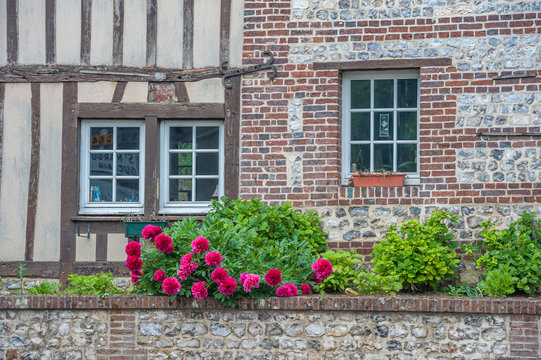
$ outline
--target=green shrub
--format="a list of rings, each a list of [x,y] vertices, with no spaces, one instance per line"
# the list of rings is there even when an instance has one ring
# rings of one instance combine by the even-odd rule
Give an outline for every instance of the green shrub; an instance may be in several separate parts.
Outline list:
[[[69,284],[65,291],[68,294],[78,295],[83,294],[91,294],[103,297],[114,294],[121,294],[125,292],[118,288],[113,282],[114,278],[111,273],[99,273],[99,274],[87,276],[82,276],[77,274],[73,274],[68,277]]]
[[[288,201],[283,205],[278,205],[270,206],[262,202],[258,199],[242,200],[232,200],[228,201],[226,197],[222,197],[222,203],[213,200],[211,211],[209,217],[215,216],[231,221],[233,224],[255,229],[258,238],[263,242],[270,241],[280,241],[284,239],[297,239],[301,242],[306,241],[311,248],[313,253],[315,254],[325,251],[327,233],[323,232],[319,226],[319,218],[314,211],[309,211],[303,214],[297,213]]]
[[[456,270],[459,260],[454,250],[458,245],[451,240],[455,237],[449,230],[447,225],[448,221],[456,225],[457,217],[446,211],[434,211],[428,220],[423,224],[416,219],[411,220],[401,224],[399,228],[395,225],[390,226],[385,239],[380,243],[375,245],[372,253],[373,271],[384,276],[398,276],[399,281],[412,292],[439,288],[444,280],[451,279],[456,276]]]
[[[502,265],[496,269],[491,270],[485,273],[485,278],[482,284],[488,296],[504,297],[515,292],[515,287],[517,283],[518,278],[511,275],[509,266]]]
[[[373,295],[396,295],[396,293],[402,289],[402,283],[399,275],[392,275],[386,276],[371,272],[362,269],[357,274],[356,278],[354,281],[354,294]]]
[[[59,284],[53,281],[44,281],[39,284],[39,286],[37,286],[33,287],[28,290],[28,293],[32,295],[51,295],[56,294],[58,290]]]
[[[480,234],[484,240],[479,241],[479,245],[476,249],[483,254],[476,258],[477,267],[490,271],[499,270],[490,274],[491,278],[503,276],[501,272],[506,272],[511,278],[517,278],[513,283],[514,291],[522,291],[531,295],[537,291],[541,284],[541,219],[535,220],[535,213],[528,213],[524,212],[518,220],[510,224],[508,228],[498,232],[490,221],[480,223],[484,227]],[[510,287],[511,281],[506,277],[507,283]],[[496,291],[501,294],[510,292],[506,291]],[[489,273],[487,273],[485,283],[487,283]]]
[[[447,285],[443,290],[450,296],[473,297],[482,297],[486,292],[483,284],[480,283],[474,286],[466,285],[460,285],[456,286],[451,284]]]
[[[356,266],[364,257],[358,254],[354,254],[354,249],[349,252],[341,250],[336,251],[328,250],[320,255],[321,257],[330,261],[333,268],[333,273],[316,287],[316,291],[320,293],[344,293],[347,288],[352,286],[353,282],[356,278],[358,273]]]

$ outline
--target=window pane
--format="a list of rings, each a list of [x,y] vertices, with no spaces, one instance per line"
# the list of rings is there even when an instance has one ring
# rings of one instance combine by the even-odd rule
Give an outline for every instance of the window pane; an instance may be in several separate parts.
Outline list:
[[[397,172],[417,172],[417,144],[397,144]]]
[[[173,153],[169,154],[170,160],[170,164],[169,175],[192,175],[192,153]]]
[[[394,99],[393,94],[393,84],[394,80],[374,80],[374,108],[392,108]]]
[[[397,134],[397,140],[417,140],[417,112],[398,112]]]
[[[351,172],[359,171],[364,170],[362,171],[370,170],[370,144],[359,144],[357,145],[351,145]]]
[[[113,160],[113,153],[104,153],[106,154],[101,153],[97,154],[92,152],[90,155],[90,175],[101,176],[112,176]]]
[[[374,112],[374,140],[393,140],[393,112]]]
[[[117,153],[117,176],[139,176],[139,153]]]
[[[184,149],[192,149],[192,127],[170,127],[170,149],[175,149],[179,150]]]
[[[139,135],[140,129],[137,127],[117,127],[117,149],[121,149],[132,150],[139,149]]]
[[[219,153],[196,153],[196,175],[218,175],[218,171]]]
[[[113,150],[113,127],[90,127],[90,150]]]
[[[112,202],[112,180],[105,180],[91,179],[90,182],[90,197],[89,202]]]
[[[219,127],[197,127],[196,131],[196,135],[197,149],[218,149],[219,145]]]
[[[218,179],[196,179],[196,201],[209,201],[212,199],[218,199]]]
[[[417,79],[397,79],[397,100],[399,108],[417,108]]]
[[[351,140],[370,140],[370,113],[368,112],[357,113],[351,112]]]
[[[374,171],[382,170],[391,171],[393,170],[393,144],[374,144]]]
[[[351,80],[351,109],[365,109],[370,108],[370,80]]]
[[[135,179],[118,179],[116,187],[116,202],[139,202],[139,180]]]
[[[169,179],[169,197],[170,201],[192,201],[192,179]]]

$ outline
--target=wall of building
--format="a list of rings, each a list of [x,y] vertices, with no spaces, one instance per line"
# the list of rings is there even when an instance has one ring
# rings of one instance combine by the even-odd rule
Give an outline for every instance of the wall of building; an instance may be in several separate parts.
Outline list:
[[[361,359],[366,360],[387,359],[514,359],[529,360],[538,359],[541,354],[540,349],[538,301],[514,299],[515,300],[393,297],[320,297],[274,298],[258,300],[242,300],[236,309],[223,308],[213,301],[195,301],[184,299],[173,301],[163,297],[127,296],[112,296],[102,299],[90,296],[6,296],[0,299],[0,357],[11,359],[64,358],[85,359],[314,359]]]
[[[426,217],[434,208],[445,207],[462,217],[458,234],[462,240],[475,237],[481,219],[492,219],[503,226],[525,209],[539,211],[541,179],[541,142],[538,136],[478,136],[476,132],[539,132],[541,127],[539,82],[541,4],[537,2],[460,1],[456,2],[432,1],[287,0],[267,2],[247,0],[245,13],[244,52],[245,63],[266,49],[274,53],[278,67],[278,77],[270,82],[265,72],[243,76],[242,88],[241,157],[241,193],[244,198],[259,197],[272,203],[291,201],[295,207],[317,210],[324,218],[323,225],[330,234],[330,247],[356,248],[366,253],[389,224],[415,217]],[[420,185],[388,188],[355,188],[341,184],[341,100],[343,64],[349,64],[349,69],[366,70],[417,67],[420,72]],[[411,65],[431,59],[447,59],[448,65]],[[493,77],[527,73],[533,76],[498,80]]]

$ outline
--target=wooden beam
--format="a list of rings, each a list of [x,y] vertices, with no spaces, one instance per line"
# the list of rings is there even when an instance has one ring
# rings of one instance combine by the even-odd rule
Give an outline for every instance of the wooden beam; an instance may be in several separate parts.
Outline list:
[[[91,45],[91,22],[92,4],[92,0],[82,0],[81,13],[81,58],[80,62],[87,65],[90,63]]]
[[[18,0],[6,0],[7,28],[7,60],[9,64],[13,64],[17,63],[18,59]]]
[[[231,199],[237,199],[239,194],[239,159],[240,137],[240,99],[241,81],[240,77],[233,78],[233,84],[232,88],[226,90],[225,95],[226,116],[224,125],[225,137],[225,169],[224,180],[225,178],[224,191],[226,196]]]
[[[124,0],[114,0],[113,27],[113,64],[117,65],[121,65],[123,62],[123,37],[124,15]]]
[[[127,82],[123,81],[121,82],[117,82],[114,93],[112,98],[112,102],[115,103],[120,103],[123,97],[127,84]]]
[[[9,65],[0,67],[0,82],[62,82],[85,81],[123,81],[146,82],[150,81],[155,82],[190,82],[213,78],[222,77],[219,68],[208,68],[193,70],[175,70],[168,68],[143,68],[127,66],[108,66],[64,65]]]
[[[144,212],[145,217],[149,218],[158,214],[158,196],[157,192],[158,186],[157,182],[159,177],[159,148],[160,144],[159,139],[159,128],[157,116],[147,116],[145,119],[145,175],[144,179],[145,183]]]
[[[106,233],[100,233],[96,234],[96,250],[95,255],[96,261],[107,261],[108,236]]]
[[[452,65],[452,58],[420,58],[418,59],[395,59],[373,60],[356,61],[346,62],[313,62],[313,70],[363,70],[398,69],[417,68],[433,66],[448,66]]]
[[[22,263],[27,267],[22,274],[26,277],[51,278],[59,278],[61,265],[60,262],[31,262],[12,261],[8,262],[0,262],[0,277],[17,277],[18,273],[18,264]]]
[[[146,55],[146,66],[155,66],[157,58],[157,0],[147,0],[147,22]]]
[[[188,103],[190,102],[189,97],[187,90],[187,88],[184,82],[175,82],[175,89],[178,103],[179,102]]]
[[[193,35],[194,13],[194,0],[184,0],[183,17],[183,68],[189,69],[193,68]]]
[[[220,54],[219,59],[221,65],[224,62],[229,60],[230,35],[231,21],[231,0],[221,0],[220,28]]]
[[[34,252],[35,226],[37,207],[38,192],[40,159],[40,83],[31,83],[31,90],[31,160],[29,177],[27,209],[26,234],[25,259],[27,261],[32,261]]]
[[[78,118],[86,118],[95,119],[104,118],[109,119],[113,118],[136,119],[141,119],[147,117],[156,117],[162,119],[225,119],[224,105],[220,103],[147,103],[143,104],[137,103],[79,103],[77,113]]]
[[[56,0],[46,0],[46,37],[46,64],[52,64],[56,62]]]
[[[63,112],[62,135],[62,157],[61,190],[60,246],[61,252],[60,256],[61,266],[60,280],[64,283],[69,275],[73,272],[73,263],[75,260],[75,237],[74,224],[70,219],[77,214],[78,200],[78,180],[79,176],[78,157],[79,151],[78,146],[78,121],[75,112],[75,106],[77,102],[77,83],[67,83],[63,85]]]
[[[111,272],[115,276],[129,276],[130,272],[127,268],[124,262],[97,262],[75,262],[73,267],[74,273],[81,275],[93,275],[99,273],[106,273]]]

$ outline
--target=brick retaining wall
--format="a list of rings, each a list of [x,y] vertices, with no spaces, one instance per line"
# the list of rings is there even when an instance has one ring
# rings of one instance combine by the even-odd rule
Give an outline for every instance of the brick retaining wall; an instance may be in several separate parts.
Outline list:
[[[0,358],[5,359],[329,359],[425,359],[436,360],[453,359],[517,359],[532,360],[541,358],[540,342],[541,300],[528,298],[511,299],[428,297],[377,297],[309,296],[291,298],[245,299],[239,302],[236,308],[225,308],[211,299],[199,301],[150,296],[110,296],[102,299],[94,296],[67,296],[0,296]]]

